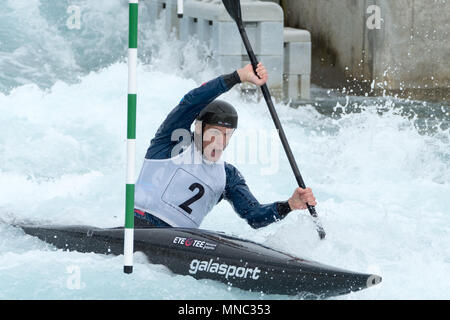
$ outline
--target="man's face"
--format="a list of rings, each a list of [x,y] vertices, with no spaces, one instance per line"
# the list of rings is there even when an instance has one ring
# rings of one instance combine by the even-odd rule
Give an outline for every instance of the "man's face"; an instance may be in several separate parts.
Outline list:
[[[203,155],[208,161],[215,162],[219,160],[224,150],[228,144],[231,137],[235,129],[218,126],[212,125],[205,125],[203,133],[203,141],[202,139],[203,147]]]

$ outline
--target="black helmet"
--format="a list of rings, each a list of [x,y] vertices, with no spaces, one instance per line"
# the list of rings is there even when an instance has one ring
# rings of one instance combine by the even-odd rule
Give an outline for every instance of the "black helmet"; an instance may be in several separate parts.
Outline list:
[[[220,100],[215,100],[207,105],[199,114],[196,119],[203,122],[203,128],[205,124],[216,125],[234,129],[237,128],[238,120],[238,116],[236,111],[234,107],[230,104],[224,101]]]

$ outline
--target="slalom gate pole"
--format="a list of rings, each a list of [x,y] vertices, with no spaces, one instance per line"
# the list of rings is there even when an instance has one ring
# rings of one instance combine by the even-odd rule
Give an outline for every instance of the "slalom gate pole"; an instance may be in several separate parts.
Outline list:
[[[127,161],[126,188],[124,242],[124,273],[130,274],[133,270],[134,222],[135,172],[135,151],[136,129],[136,113],[137,91],[137,56],[138,22],[138,0],[129,0],[129,38],[128,61],[128,87],[127,110]]]
[[[184,0],[178,0],[177,3],[177,14],[178,18],[183,18],[184,4]]]

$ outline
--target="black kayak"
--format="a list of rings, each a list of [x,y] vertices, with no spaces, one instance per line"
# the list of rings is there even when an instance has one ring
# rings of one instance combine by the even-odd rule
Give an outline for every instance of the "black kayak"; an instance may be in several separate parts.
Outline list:
[[[175,274],[189,275],[197,279],[209,279],[219,281],[233,287],[266,294],[297,295],[308,297],[323,298],[345,294],[370,287],[381,282],[381,276],[353,272],[302,259],[251,241],[241,239],[216,232],[198,229],[170,228],[148,228],[146,229],[134,229],[134,251],[144,252],[150,263],[165,265]],[[61,249],[72,251],[119,255],[123,254],[124,228],[103,229],[87,226],[46,226],[24,225],[19,227],[26,233],[34,236]]]

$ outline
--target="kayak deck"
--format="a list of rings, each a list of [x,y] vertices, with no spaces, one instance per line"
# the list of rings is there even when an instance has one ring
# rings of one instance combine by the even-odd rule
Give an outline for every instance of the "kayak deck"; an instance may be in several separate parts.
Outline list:
[[[296,295],[303,294],[311,294],[322,298],[350,293],[370,287],[381,282],[381,276],[353,272],[302,259],[251,241],[241,239],[216,232],[198,229],[170,228],[152,228],[150,229],[134,229],[134,251],[143,252],[151,263],[164,265],[176,274],[189,275],[197,279],[210,279],[222,282],[228,285],[246,290],[268,294]],[[72,251],[119,255],[123,254],[124,228],[103,229],[87,226],[30,226],[19,226],[26,233],[34,236],[61,249]]]

